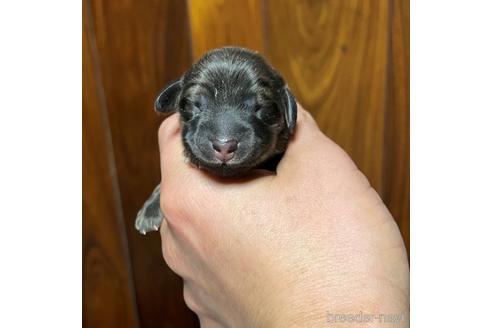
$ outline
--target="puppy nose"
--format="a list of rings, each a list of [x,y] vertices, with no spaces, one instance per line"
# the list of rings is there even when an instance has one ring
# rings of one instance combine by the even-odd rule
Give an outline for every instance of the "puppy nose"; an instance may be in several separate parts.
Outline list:
[[[215,151],[215,157],[223,162],[226,162],[233,158],[234,154],[237,149],[238,142],[234,139],[216,139],[212,141],[213,150],[214,149]]]

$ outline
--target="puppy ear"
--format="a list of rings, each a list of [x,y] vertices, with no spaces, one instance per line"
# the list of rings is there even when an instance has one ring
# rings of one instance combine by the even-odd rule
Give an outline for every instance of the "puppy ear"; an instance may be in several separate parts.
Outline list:
[[[156,112],[161,113],[166,113],[173,112],[177,110],[177,105],[176,100],[182,89],[182,84],[180,79],[171,83],[163,89],[157,97],[154,104],[154,108]]]
[[[296,101],[294,97],[286,85],[283,89],[282,94],[283,102],[282,100],[283,105],[284,115],[287,126],[288,129],[290,134],[292,134],[294,130],[296,124],[297,116],[297,106]]]

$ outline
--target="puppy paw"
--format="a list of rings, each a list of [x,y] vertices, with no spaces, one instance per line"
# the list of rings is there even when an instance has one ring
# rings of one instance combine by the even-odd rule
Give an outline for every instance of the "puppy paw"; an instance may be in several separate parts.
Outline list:
[[[150,231],[158,231],[164,217],[164,216],[160,208],[160,184],[154,190],[152,194],[149,198],[144,204],[142,208],[138,213],[135,223],[135,227],[140,233],[144,235]]]

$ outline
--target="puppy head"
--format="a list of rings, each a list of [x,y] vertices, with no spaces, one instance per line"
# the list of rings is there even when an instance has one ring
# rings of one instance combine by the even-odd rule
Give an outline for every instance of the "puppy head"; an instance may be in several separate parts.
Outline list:
[[[192,163],[216,175],[224,177],[238,176],[263,163],[275,155],[285,151],[289,137],[295,126],[297,110],[295,100],[281,76],[258,54],[242,48],[228,47],[210,51],[206,54],[187,71],[180,80],[173,82],[160,93],[155,102],[155,110],[160,113],[176,111],[180,113],[182,129],[182,137],[186,155]]]

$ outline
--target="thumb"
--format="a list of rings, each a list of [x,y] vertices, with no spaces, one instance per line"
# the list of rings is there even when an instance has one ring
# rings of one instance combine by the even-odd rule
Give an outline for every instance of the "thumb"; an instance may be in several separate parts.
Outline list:
[[[298,104],[298,109],[297,122],[295,132],[291,138],[287,149],[282,159],[277,167],[277,175],[281,177],[282,175],[289,176],[306,170],[306,167],[311,167],[316,163],[323,163],[327,164],[335,169],[341,165],[346,168],[347,166],[351,167],[355,165],[343,149],[325,135],[319,128],[311,114]]]
[[[194,169],[188,162],[184,154],[184,148],[181,137],[181,129],[179,119],[179,114],[175,113],[164,120],[159,129],[158,135],[160,155],[161,179],[161,188],[173,193],[177,192],[182,186],[186,186],[189,181],[194,180],[196,185],[200,185],[201,181],[204,177],[199,170]]]

